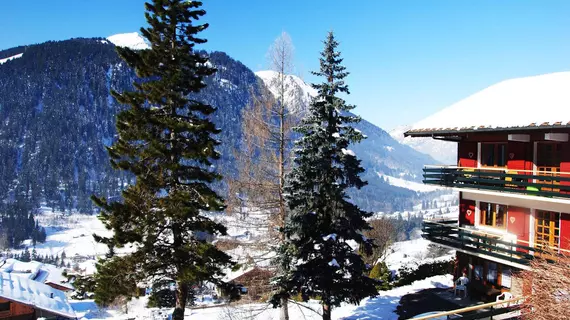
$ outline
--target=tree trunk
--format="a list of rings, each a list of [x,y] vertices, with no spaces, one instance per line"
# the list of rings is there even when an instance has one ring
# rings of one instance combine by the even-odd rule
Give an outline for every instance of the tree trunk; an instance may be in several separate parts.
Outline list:
[[[329,305],[325,304],[323,304],[322,311],[323,309],[322,319],[325,320],[331,320],[331,309]]]
[[[282,297],[281,300],[280,319],[281,320],[289,320],[288,305],[288,298],[284,297]]]
[[[177,282],[176,303],[176,304],[172,317],[173,320],[183,320],[184,316],[185,308],[188,296],[188,284],[186,283]]]

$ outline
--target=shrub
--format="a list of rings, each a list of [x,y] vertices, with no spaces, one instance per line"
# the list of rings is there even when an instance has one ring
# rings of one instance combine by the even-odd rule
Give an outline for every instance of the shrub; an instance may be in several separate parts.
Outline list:
[[[438,275],[452,274],[454,269],[455,259],[449,259],[451,260],[437,261],[433,261],[421,264],[416,267],[410,266],[406,266],[399,269],[399,274],[397,278],[393,283],[395,287],[397,287],[411,284],[415,281]]]
[[[391,272],[388,268],[385,262],[376,263],[370,272],[369,277],[375,279],[379,281],[377,288],[379,290],[389,290],[392,288],[391,283]]]

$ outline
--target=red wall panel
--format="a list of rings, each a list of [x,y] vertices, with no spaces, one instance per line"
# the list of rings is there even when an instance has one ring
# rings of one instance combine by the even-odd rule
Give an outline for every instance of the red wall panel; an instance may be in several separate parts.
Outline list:
[[[477,142],[464,142],[462,141],[458,143],[458,165],[461,167],[473,167],[473,168],[477,167]]]
[[[562,172],[566,172],[570,173],[570,146],[567,142],[562,145],[562,151],[560,167],[560,171]],[[561,181],[560,184],[563,185],[570,185],[570,181]],[[561,174],[561,178],[562,177],[570,178],[570,174]],[[563,193],[570,193],[570,192],[564,191],[560,191]]]
[[[507,165],[508,169],[515,170],[532,170],[532,147],[531,143],[517,142],[509,141],[507,148]]]
[[[560,230],[560,245],[561,249],[563,249],[570,250],[570,213],[561,213]]]
[[[459,218],[460,226],[469,225],[474,225],[475,221],[475,201],[469,200],[460,199],[460,211]]]
[[[530,234],[529,233],[530,221],[531,217],[529,208],[523,208],[511,206],[508,207],[507,232],[517,235],[517,240],[523,240],[528,242]],[[528,247],[528,243],[524,242],[518,244],[527,245]],[[520,249],[518,251],[526,251]]]

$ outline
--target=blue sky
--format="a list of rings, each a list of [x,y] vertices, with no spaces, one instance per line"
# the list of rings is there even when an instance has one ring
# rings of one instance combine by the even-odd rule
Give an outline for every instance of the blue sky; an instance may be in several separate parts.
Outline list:
[[[297,73],[309,81],[315,80],[308,72],[318,68],[318,54],[327,31],[335,31],[350,75],[347,80],[352,93],[348,98],[349,102],[357,105],[356,112],[368,120],[388,130],[398,125],[413,123],[475,92],[504,79],[570,70],[570,1],[482,0],[475,1],[443,0],[344,1],[330,0],[290,0],[286,1],[266,0],[206,0],[204,6],[208,13],[204,20],[212,25],[203,35],[209,39],[204,49],[225,51],[255,71],[266,69],[266,49],[283,30],[289,33],[295,46]],[[77,37],[95,37],[135,31],[145,23],[143,0],[55,0],[51,1],[5,1],[2,6],[0,49],[26,44]]]

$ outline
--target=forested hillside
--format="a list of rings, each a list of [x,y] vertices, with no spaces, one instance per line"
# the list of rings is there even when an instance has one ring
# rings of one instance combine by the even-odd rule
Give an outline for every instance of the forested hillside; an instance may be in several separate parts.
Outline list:
[[[33,209],[43,204],[51,208],[63,211],[76,210],[87,213],[92,212],[94,207],[89,197],[94,194],[110,198],[119,196],[121,188],[130,181],[130,177],[111,168],[105,147],[115,140],[115,116],[122,107],[110,95],[110,89],[121,91],[130,87],[135,76],[117,56],[114,45],[103,39],[74,39],[13,48],[0,52],[0,59],[22,54],[21,57],[0,64],[0,118],[2,122],[0,133],[0,192],[2,212],[9,212],[17,199],[25,200]],[[405,174],[410,178],[418,177],[422,163],[426,163],[425,156],[397,143],[383,130],[363,121],[361,130],[370,138],[354,148],[362,158],[369,186],[351,196],[367,210],[385,210],[409,208],[417,195],[411,190],[391,186],[378,177],[377,172],[390,175]],[[206,80],[208,86],[196,97],[219,108],[213,121],[223,130],[220,136],[222,160],[217,164],[224,175],[232,175],[236,171],[232,151],[238,147],[241,136],[241,110],[250,100],[250,88],[257,92],[262,82],[244,65],[221,52],[212,52],[209,60],[219,71]]]

